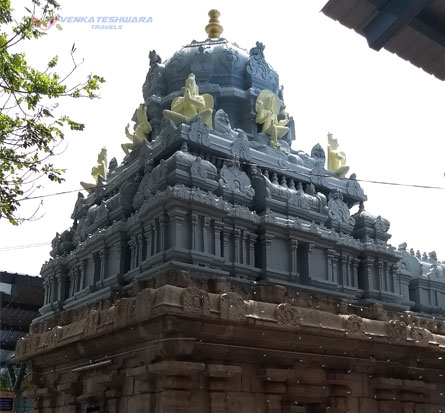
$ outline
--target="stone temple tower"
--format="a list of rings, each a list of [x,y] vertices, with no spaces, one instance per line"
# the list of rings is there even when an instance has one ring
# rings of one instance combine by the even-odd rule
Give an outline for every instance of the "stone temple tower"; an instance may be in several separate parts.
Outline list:
[[[95,184],[82,183],[89,195],[79,194],[72,216],[74,225],[53,239],[51,259],[42,266],[46,301],[28,336],[17,344],[16,361],[26,363],[34,388],[27,393],[33,400],[34,412],[151,412],[162,413],[183,412],[437,412],[445,408],[444,364],[445,350],[445,269],[433,253],[423,257],[389,245],[389,221],[364,211],[365,195],[354,175],[346,179],[345,158],[331,134],[328,153],[317,143],[309,155],[290,147],[295,138],[293,118],[287,114],[277,72],[266,62],[264,45],[259,42],[247,51],[223,38],[218,11],[211,10],[206,40],[189,43],[164,62],[154,50],[150,52],[150,66],[143,88],[144,103],[136,110],[134,132],[126,131],[129,141],[121,146],[126,154],[122,163],[106,162],[106,151],[102,151],[93,172]],[[357,214],[349,212],[354,205],[359,205]]]

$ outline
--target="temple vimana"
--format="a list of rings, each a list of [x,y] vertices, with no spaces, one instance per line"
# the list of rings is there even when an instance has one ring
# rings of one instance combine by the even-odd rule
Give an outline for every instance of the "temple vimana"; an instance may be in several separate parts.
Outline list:
[[[309,154],[294,149],[294,119],[287,114],[278,75],[266,61],[264,44],[258,42],[247,51],[223,38],[217,10],[211,10],[206,41],[193,41],[164,61],[154,50],[149,53],[150,66],[143,88],[144,102],[134,111],[134,127],[127,127],[123,162],[108,161],[105,147],[99,154],[91,182],[81,182],[86,195],[80,192],[72,212],[73,225],[53,238],[51,258],[41,267],[45,288],[45,303],[30,329],[29,337],[18,342],[14,360],[26,364],[33,387],[28,392],[35,413],[115,412],[120,413],[226,412],[303,413],[420,413],[445,412],[445,267],[433,253],[420,255],[402,244],[397,249],[388,244],[390,221],[366,210],[366,195],[350,169],[335,137],[329,133],[327,146],[316,144]]]

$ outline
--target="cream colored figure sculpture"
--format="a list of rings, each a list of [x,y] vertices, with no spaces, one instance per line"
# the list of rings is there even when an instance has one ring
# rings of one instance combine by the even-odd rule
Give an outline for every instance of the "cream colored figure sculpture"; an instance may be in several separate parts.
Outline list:
[[[195,76],[192,72],[186,80],[185,85],[184,96],[173,99],[171,106],[171,110],[164,110],[163,113],[165,117],[173,121],[176,126],[186,121],[195,119],[198,115],[201,116],[203,122],[207,127],[212,128],[212,114],[214,103],[213,97],[209,94],[199,95],[199,90],[195,80]]]
[[[344,178],[346,174],[349,170],[349,166],[346,166],[346,157],[345,153],[339,150],[339,145],[337,139],[333,138],[332,133],[328,133],[328,171],[336,173],[340,177]]]
[[[90,192],[97,187],[99,181],[99,177],[101,177],[105,180],[107,177],[107,150],[104,146],[98,155],[97,161],[97,165],[92,168],[91,174],[95,181],[95,184],[87,183],[82,181],[80,184],[86,191]]]
[[[131,151],[138,145],[141,144],[144,139],[147,138],[152,129],[147,117],[145,104],[140,104],[135,113],[135,116],[132,117],[136,119],[136,122],[134,128],[134,134],[129,133],[129,124],[125,127],[125,133],[129,140],[130,138],[131,143],[126,143],[121,145],[121,146],[127,157],[129,156]]]
[[[288,122],[287,113],[285,119],[278,121],[277,116],[280,109],[280,102],[278,96],[269,90],[262,90],[257,98],[255,108],[257,113],[256,118],[256,122],[262,126],[262,132],[270,136],[270,146],[278,148],[280,147],[278,140],[288,132],[289,128],[286,126]]]

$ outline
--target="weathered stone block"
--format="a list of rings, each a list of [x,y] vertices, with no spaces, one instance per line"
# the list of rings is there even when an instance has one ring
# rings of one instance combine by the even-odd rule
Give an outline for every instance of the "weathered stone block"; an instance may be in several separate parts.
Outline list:
[[[139,395],[135,395],[128,398],[128,413],[153,413],[154,409],[155,395],[153,394],[143,394]]]

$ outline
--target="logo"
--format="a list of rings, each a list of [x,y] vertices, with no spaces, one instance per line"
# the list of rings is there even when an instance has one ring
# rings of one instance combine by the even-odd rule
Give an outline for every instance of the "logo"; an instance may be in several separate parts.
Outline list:
[[[65,17],[60,17],[59,19],[61,23],[77,23],[89,25],[90,29],[97,30],[122,30],[126,24],[130,23],[145,24],[154,22],[152,16],[67,16]]]

